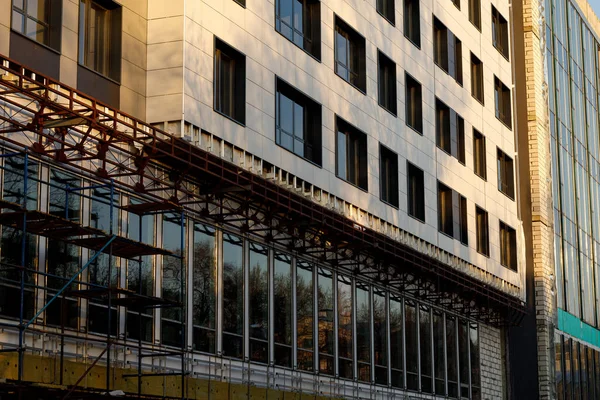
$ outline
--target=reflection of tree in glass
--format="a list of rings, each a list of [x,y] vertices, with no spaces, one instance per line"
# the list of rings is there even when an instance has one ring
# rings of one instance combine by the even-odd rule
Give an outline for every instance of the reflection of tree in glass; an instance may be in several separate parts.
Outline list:
[[[260,339],[267,340],[268,336],[268,272],[266,255],[251,252],[251,261],[256,256],[256,261],[250,266],[249,275],[250,323],[250,337]]]
[[[203,235],[203,241],[194,243],[194,262],[192,291],[193,297],[193,324],[206,327],[214,328],[215,312],[215,275],[216,269],[214,253],[214,238],[209,236]]]
[[[287,269],[287,274],[276,272],[274,276],[274,318],[275,322],[274,331],[275,335],[274,339],[276,343],[287,344],[291,344],[291,299],[292,295],[291,288],[291,280],[290,267],[288,264]]]
[[[244,280],[242,266],[242,254],[241,239],[239,245],[231,242],[225,239],[223,245],[223,327],[224,331],[241,335],[243,334],[243,318],[244,314],[243,305],[243,286]]]

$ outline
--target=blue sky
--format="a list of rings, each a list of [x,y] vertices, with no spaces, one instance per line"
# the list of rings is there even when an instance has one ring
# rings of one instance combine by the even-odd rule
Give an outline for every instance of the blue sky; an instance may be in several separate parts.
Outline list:
[[[600,0],[588,0],[588,1],[594,10],[596,14],[596,15],[600,17]]]

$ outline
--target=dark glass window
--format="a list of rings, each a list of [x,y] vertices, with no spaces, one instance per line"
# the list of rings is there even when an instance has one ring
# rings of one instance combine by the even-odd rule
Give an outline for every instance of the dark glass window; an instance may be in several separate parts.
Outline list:
[[[403,311],[402,300],[398,298],[390,296],[390,309],[389,313],[390,325],[390,347],[391,351],[390,355],[391,367],[391,386],[398,388],[404,388],[404,376],[403,372],[404,368],[403,359],[404,348],[403,325],[404,314]]]
[[[379,105],[395,115],[397,114],[397,101],[396,78],[396,64],[389,58],[378,50],[378,97]]]
[[[55,0],[39,0],[35,1],[29,0],[12,0],[12,29],[36,41],[52,48],[56,50],[60,50],[60,42],[61,18],[62,6],[61,1]]]
[[[214,67],[214,107],[216,111],[242,124],[245,124],[245,65],[246,63],[244,55],[217,38],[215,38]]]
[[[398,155],[386,147],[380,144],[380,194],[383,201],[397,208],[399,204],[398,171]]]
[[[509,59],[509,49],[508,24],[506,19],[500,14],[496,8],[492,4],[491,20],[492,18],[492,38],[494,47],[506,58]]]
[[[458,327],[458,340],[459,348],[458,352],[459,356],[459,365],[460,387],[460,399],[470,399],[469,392],[470,371],[469,358],[469,334],[467,322],[460,320]]]
[[[233,0],[241,6],[245,8],[246,6],[246,0]]]
[[[50,169],[50,182],[48,198],[49,212],[53,215],[72,221],[81,221],[81,197],[74,191],[66,190],[69,188],[77,188],[81,186],[81,179],[70,174],[56,169]]]
[[[468,0],[469,2],[469,19],[472,24],[479,30],[481,30],[481,1],[479,0]]]
[[[292,87],[280,79],[277,79],[276,110],[276,143],[294,153],[320,166],[322,161],[321,156],[322,152],[321,147],[321,131],[322,127],[321,118],[321,105],[315,102]]]
[[[460,10],[461,7],[460,0],[451,0],[454,5]]]
[[[465,164],[465,149],[464,126],[464,121],[462,117],[440,100],[436,98],[436,134],[437,146],[449,154],[455,157],[463,164]]]
[[[556,383],[555,381],[556,389],[556,400],[565,400],[565,389],[563,371],[563,361],[564,357],[563,352],[563,336],[555,332],[555,361]]]
[[[469,324],[470,334],[470,360],[471,382],[471,400],[481,400],[482,396],[481,393],[481,382],[480,359],[480,348],[479,333],[478,328],[476,324]]]
[[[483,104],[484,102],[484,90],[483,67],[483,63],[471,52],[471,86],[472,96],[476,99]]]
[[[406,371],[407,389],[412,390],[419,390],[419,383],[418,372],[419,363],[418,359],[419,355],[418,349],[419,343],[417,316],[417,309],[415,304],[409,301],[406,301],[405,308],[405,323],[406,335],[405,339],[406,357]]]
[[[46,302],[50,301],[57,291],[63,287],[73,275],[77,273],[81,267],[80,264],[80,248],[72,244],[60,240],[52,239],[48,239],[46,258],[47,263],[46,272],[52,275],[47,277],[47,283]],[[46,322],[48,325],[63,326],[73,329],[78,327],[79,314],[78,301],[72,298],[62,296],[50,304],[46,310]],[[77,290],[77,284],[72,283],[66,290]]]
[[[422,170],[407,161],[408,198],[408,214],[422,221],[425,221],[424,178],[424,174]]]
[[[421,392],[432,393],[433,391],[432,376],[432,333],[431,316],[429,308],[421,305],[420,308],[419,321],[420,351],[421,385]]]
[[[250,360],[265,363],[269,362],[269,323],[269,279],[268,248],[257,244],[250,243],[249,276],[249,316]]]
[[[320,37],[320,1],[314,0],[276,0],[276,30],[296,45],[304,50],[319,60],[321,51],[320,46],[321,42]]]
[[[406,124],[418,132],[422,134],[423,132],[422,98],[422,89],[421,84],[408,74],[405,74],[406,94]]]
[[[444,326],[444,315],[439,311],[433,309],[433,339],[434,347],[433,360],[435,376],[435,383],[434,388],[435,394],[444,396],[446,392],[445,388],[446,368],[446,363],[444,345],[445,345]]]
[[[336,175],[340,178],[345,180],[365,190],[368,190],[367,150],[367,136],[362,132],[338,117],[337,118],[336,159]]]
[[[489,256],[489,238],[488,217],[488,213],[484,210],[476,206],[476,225],[477,251],[482,254]]]
[[[393,25],[395,24],[395,0],[376,0],[376,8],[377,12],[385,18],[389,22]]]
[[[353,302],[353,298],[351,282],[350,278],[338,274],[337,286],[338,336],[338,373],[340,378],[350,379],[354,379],[353,362]]]
[[[443,70],[451,76],[461,85],[463,81],[462,62],[462,42],[438,19],[434,17],[434,62]]]
[[[357,352],[356,356],[358,365],[358,380],[365,382],[371,382],[371,306],[369,286],[357,281],[356,286],[355,300],[356,306],[356,340]]]
[[[242,239],[233,235],[227,233],[223,233],[223,331],[223,354],[227,357],[242,358],[244,353],[243,337],[244,331],[244,284]]]
[[[506,125],[510,130],[512,126],[511,117],[511,98],[510,89],[505,85],[496,77],[494,77],[495,101],[495,111],[496,117]]]
[[[121,60],[122,8],[115,2],[108,0],[101,1],[87,0],[80,0],[79,19],[79,63],[101,74],[114,80],[120,80]]]
[[[498,184],[498,189],[512,199],[514,199],[514,181],[513,160],[509,157],[502,151],[499,149],[497,149],[497,162]]]
[[[438,227],[439,231],[453,237],[466,245],[468,244],[467,216],[466,203],[466,198],[462,196],[457,192],[451,189],[438,181]]]
[[[194,223],[193,228],[193,279],[192,277],[193,286],[189,289],[192,290],[193,306],[192,314],[193,322],[193,345],[194,349],[203,352],[214,353],[216,349],[215,345],[216,311],[216,260],[215,229],[200,223]]]
[[[485,138],[480,132],[473,128],[473,145],[474,167],[474,173],[484,179],[488,178],[487,177],[486,158],[486,149]]]
[[[319,267],[317,285],[318,315],[318,324],[319,372],[329,375],[334,375],[334,330],[334,306],[333,277],[331,272]]]
[[[167,300],[175,302],[184,302],[184,293],[185,287],[182,287],[182,278],[185,283],[185,268],[180,257],[168,256],[162,256],[162,297]],[[185,228],[180,213],[168,213],[163,215],[162,234],[162,247],[167,250],[171,251],[178,256],[183,256],[182,252],[185,238],[182,236]],[[178,307],[162,308],[162,323],[161,328],[162,342],[167,345],[177,346],[180,347],[184,336],[184,331],[185,327],[181,308]]]
[[[314,371],[314,336],[313,332],[314,326],[314,300],[313,277],[313,266],[305,261],[298,260],[296,270],[296,316],[297,320],[296,324],[297,334],[297,364],[299,369],[307,371]]]
[[[273,308],[275,314],[274,323],[274,360],[276,365],[290,368],[292,364],[292,281],[291,258],[288,254],[276,253],[274,257],[273,286],[274,295]]]
[[[385,292],[374,288],[373,299],[373,332],[374,336],[373,340],[374,344],[374,355],[375,383],[383,385],[387,385],[388,381],[388,370],[387,363],[388,357],[387,345],[388,341],[387,336],[387,312]]]
[[[502,265],[515,271],[517,270],[517,252],[516,233],[515,229],[500,221],[500,256]]]
[[[365,39],[336,15],[335,22],[335,70],[336,74],[364,93],[366,93],[366,67],[365,44]]]
[[[447,374],[448,396],[452,398],[458,398],[458,347],[456,317],[450,315],[446,315],[446,340]]]
[[[420,48],[420,11],[419,0],[404,0],[404,33],[405,37],[411,41],[414,45]]]

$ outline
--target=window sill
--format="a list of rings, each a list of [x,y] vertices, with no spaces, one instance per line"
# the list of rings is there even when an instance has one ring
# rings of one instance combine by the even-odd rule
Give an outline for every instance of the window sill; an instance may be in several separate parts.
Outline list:
[[[478,254],[482,255],[489,259],[490,258],[489,251],[488,254],[482,252],[478,250],[476,250]]]
[[[487,177],[479,174],[478,173],[474,171],[474,174],[485,182],[487,182]]]
[[[377,11],[378,14],[391,25],[395,27],[395,21],[393,21],[391,20],[382,13],[379,11]],[[395,13],[395,10],[394,11]]]
[[[247,127],[246,126],[244,122],[241,122],[230,116],[220,111],[213,107],[213,111],[231,121],[243,127]]]
[[[276,142],[275,142],[277,146],[289,153],[307,162],[312,165],[317,167],[320,169],[322,169],[322,165],[320,165],[317,163],[305,157],[299,155],[295,153],[287,148]]]
[[[514,195],[512,196],[506,193],[499,188],[498,187],[498,191],[508,198],[513,201],[515,201],[515,199]]]
[[[463,83],[451,75],[450,75],[449,71],[445,69],[438,63],[434,61],[434,64],[440,69],[447,75],[451,77],[460,87],[463,87]]]
[[[396,118],[397,118],[397,113],[395,113],[380,103],[378,101],[378,105],[387,112]]]
[[[501,266],[505,268],[514,272],[518,272],[518,269],[511,266],[506,265],[501,262]]]
[[[406,121],[406,126],[407,126],[412,130],[414,131],[421,136],[423,136],[423,134],[422,130],[419,130],[417,129],[407,122]]]
[[[422,219],[414,215],[413,215],[409,212],[407,213],[410,218],[411,216],[411,218],[416,220],[421,223],[426,223],[425,219]]]
[[[386,205],[391,207],[397,210],[399,210],[399,205],[395,205],[390,202],[389,202],[380,197],[380,201]]]
[[[55,49],[50,46],[40,42],[27,36],[20,32],[11,28],[11,32],[12,32],[21,37],[52,52],[58,55],[61,55],[61,50],[59,49]]]
[[[319,63],[321,63],[321,61],[320,56],[317,56],[313,54],[307,50],[297,44],[288,38],[275,28],[275,31],[285,39],[296,47],[300,49],[306,54],[310,57],[312,58]]]
[[[340,75],[336,72],[335,71],[335,75],[339,77],[342,80],[361,93],[361,94],[366,95],[366,90],[363,91],[363,90],[349,81],[345,79]]]
[[[507,124],[506,122],[497,116],[496,115],[497,120],[501,122],[505,127],[512,131],[512,125]]]
[[[474,99],[483,106],[485,106],[484,101],[483,99],[480,99],[476,97],[476,96],[472,94],[472,98]]]
[[[467,243],[463,242],[459,239],[442,231],[438,229],[438,232],[445,236],[457,241],[462,245],[464,246],[468,246],[468,241]]]
[[[417,43],[411,39],[405,32],[404,34],[405,38],[418,49],[421,50],[421,46],[420,43]]]
[[[499,48],[494,44],[493,43],[494,48],[506,59],[506,61],[510,62],[509,56],[506,54]]]
[[[336,174],[336,177],[341,180],[358,189],[366,193],[368,193],[368,188],[362,188],[362,187],[347,180],[343,178],[342,178]]]
[[[119,80],[116,80],[99,72],[98,72],[91,68],[84,65],[79,62],[78,61],[78,66],[87,70],[91,72],[120,86],[121,84]]]

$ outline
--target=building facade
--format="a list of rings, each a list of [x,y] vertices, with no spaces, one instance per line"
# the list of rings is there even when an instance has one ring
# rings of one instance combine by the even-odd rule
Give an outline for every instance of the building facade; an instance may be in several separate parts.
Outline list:
[[[515,25],[517,67],[525,78],[516,89],[517,103],[528,105],[519,111],[519,144],[521,179],[521,205],[528,255],[526,264],[529,314],[522,327],[513,330],[510,335],[511,357],[520,357],[521,363],[512,363],[512,393],[515,398],[542,398],[553,399],[600,398],[599,306],[598,229],[598,116],[598,59],[600,22],[586,1],[559,1],[523,3],[515,13],[523,16]]]
[[[520,195],[516,152],[517,123],[513,105],[514,62],[510,4],[506,1],[369,1],[216,0],[212,1],[0,0],[1,114],[1,289],[3,395],[23,391],[50,393],[121,390],[127,394],[180,398],[259,398],[291,392],[326,398],[423,398],[500,399],[508,394],[505,327],[520,322],[525,298],[525,250],[517,200]],[[31,382],[56,385],[42,390]]]

